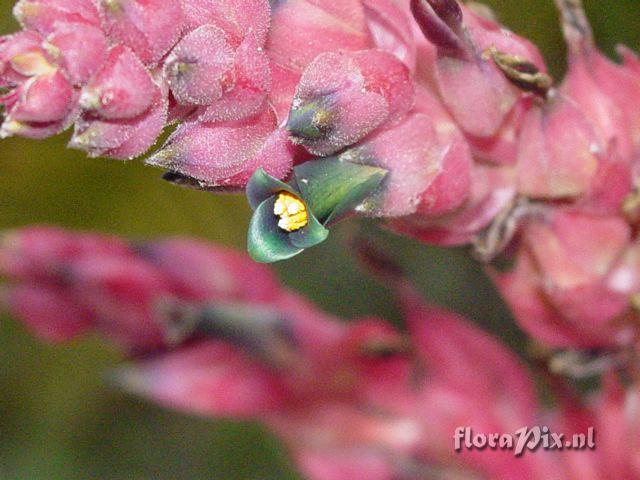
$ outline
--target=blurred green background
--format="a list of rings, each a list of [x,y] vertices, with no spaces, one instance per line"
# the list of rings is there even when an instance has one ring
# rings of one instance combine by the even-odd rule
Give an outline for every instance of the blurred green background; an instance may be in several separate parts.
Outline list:
[[[119,361],[117,353],[97,339],[86,339],[64,348],[39,344],[8,318],[0,318],[0,480],[176,480],[257,480],[297,478],[296,473],[275,439],[257,425],[210,421],[169,412],[110,389],[103,382],[104,374]],[[67,135],[42,143],[11,138],[0,143],[0,230],[36,223],[55,224],[70,228],[121,234],[133,238],[190,235],[243,249],[249,212],[243,198],[214,196],[173,187],[160,180],[158,171],[133,163],[86,159],[82,154],[64,149]],[[369,224],[364,231],[379,238],[388,250],[406,266],[427,298],[463,313],[505,339],[516,351],[522,346],[520,335],[478,266],[467,259],[465,252],[429,248],[376,230]],[[359,226],[353,223],[340,226],[324,245],[276,268],[283,281],[330,311],[348,317],[374,313],[398,320],[390,294],[363,273],[347,252],[346,243]],[[559,76],[564,68],[564,49],[551,0],[489,0],[506,25],[534,40],[543,50],[554,73]],[[617,42],[640,46],[640,4],[639,0],[586,1],[599,43],[611,55]],[[0,0],[0,31],[5,34],[18,28],[10,14],[14,1]]]

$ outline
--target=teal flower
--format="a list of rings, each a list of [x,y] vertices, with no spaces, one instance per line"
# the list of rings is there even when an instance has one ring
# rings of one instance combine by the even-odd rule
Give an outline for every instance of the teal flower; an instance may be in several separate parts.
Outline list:
[[[269,175],[262,169],[255,172],[247,187],[247,196],[254,213],[249,229],[248,238],[248,250],[253,259],[262,263],[271,263],[294,257],[306,249],[322,243],[329,235],[328,227],[353,213],[355,208],[377,189],[387,174],[386,170],[370,166],[357,164],[331,157],[311,161],[295,167],[291,181],[285,183]]]

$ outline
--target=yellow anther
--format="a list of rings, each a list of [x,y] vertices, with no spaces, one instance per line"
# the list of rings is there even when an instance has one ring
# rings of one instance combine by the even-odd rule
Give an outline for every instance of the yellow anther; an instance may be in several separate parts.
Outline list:
[[[274,215],[280,218],[278,225],[281,229],[289,232],[293,232],[301,229],[308,225],[309,221],[307,209],[303,201],[296,196],[288,192],[282,191],[278,196],[274,205]]]

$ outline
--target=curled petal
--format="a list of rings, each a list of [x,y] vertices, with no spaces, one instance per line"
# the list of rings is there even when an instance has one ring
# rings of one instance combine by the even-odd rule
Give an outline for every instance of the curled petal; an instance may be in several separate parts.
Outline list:
[[[219,99],[223,94],[227,75],[229,75],[234,63],[234,52],[222,30],[212,25],[207,25],[195,30],[183,38],[178,45],[174,48],[164,64],[164,72],[173,95],[177,102],[184,105],[208,105]]]
[[[462,20],[463,14],[460,6],[456,0],[411,0],[410,5],[412,13],[418,25],[427,39],[441,50],[450,55],[462,57],[467,56],[467,46],[462,34]]]

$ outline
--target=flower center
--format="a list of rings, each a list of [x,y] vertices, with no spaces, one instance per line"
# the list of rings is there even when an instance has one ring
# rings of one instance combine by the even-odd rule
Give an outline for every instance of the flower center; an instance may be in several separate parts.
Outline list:
[[[309,221],[307,209],[305,205],[300,198],[288,192],[284,191],[279,193],[278,197],[274,205],[274,214],[281,219],[277,225],[283,230],[289,232],[293,232],[301,229],[308,225]]]

